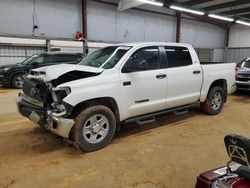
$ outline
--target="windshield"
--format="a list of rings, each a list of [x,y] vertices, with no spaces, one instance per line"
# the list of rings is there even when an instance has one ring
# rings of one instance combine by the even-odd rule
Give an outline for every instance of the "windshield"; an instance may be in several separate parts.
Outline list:
[[[41,54],[35,54],[31,56],[26,59],[22,62],[20,63],[23,64],[29,64],[30,63],[40,55]]]
[[[131,47],[127,46],[112,46],[110,47],[106,47],[95,51],[82,60],[79,64],[82,65],[100,68],[106,69],[110,69],[113,68],[124,55]]]
[[[239,63],[237,65],[238,68],[250,68],[250,58],[247,58],[243,60]]]

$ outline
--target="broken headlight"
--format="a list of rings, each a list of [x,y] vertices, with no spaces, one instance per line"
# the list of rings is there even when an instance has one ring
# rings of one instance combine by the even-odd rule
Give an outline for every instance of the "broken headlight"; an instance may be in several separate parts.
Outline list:
[[[58,102],[63,100],[66,96],[70,94],[71,91],[69,87],[66,87],[62,88],[57,88],[53,89],[54,92],[56,96],[56,100],[54,98],[54,101],[57,101],[58,101]]]

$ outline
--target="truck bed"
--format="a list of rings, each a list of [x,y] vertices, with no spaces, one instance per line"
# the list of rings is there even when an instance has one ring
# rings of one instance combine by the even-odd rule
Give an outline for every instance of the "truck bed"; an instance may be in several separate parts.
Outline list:
[[[210,86],[213,81],[213,80],[217,80],[217,78],[221,78],[221,80],[226,80],[227,82],[227,91],[229,95],[235,91],[235,86],[234,88],[235,82],[235,77],[232,75],[235,75],[235,70],[236,64],[234,63],[230,63],[212,62],[208,62],[206,63],[202,62],[201,65],[203,73],[203,83],[201,91],[201,96],[200,100],[203,102],[205,100]]]

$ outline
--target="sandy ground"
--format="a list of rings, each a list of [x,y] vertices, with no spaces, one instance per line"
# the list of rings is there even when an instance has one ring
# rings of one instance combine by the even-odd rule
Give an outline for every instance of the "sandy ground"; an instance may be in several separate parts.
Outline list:
[[[63,141],[58,137],[50,133],[43,130],[18,114],[16,110],[15,101],[18,90],[0,89],[0,187],[65,187],[94,188],[98,187],[107,188],[118,187],[127,188],[131,187],[140,188],[193,188],[198,174],[209,169],[224,165],[228,159],[224,146],[223,141],[224,136],[229,133],[239,133],[244,135],[250,137],[249,113],[250,109],[250,95],[246,92],[230,96],[228,102],[222,112],[216,116],[210,116],[200,113],[198,109],[193,109],[187,114],[178,116],[172,115],[167,115],[158,119],[155,123],[142,126],[134,125],[130,125],[123,127],[109,146],[99,151],[91,153],[82,153]]]

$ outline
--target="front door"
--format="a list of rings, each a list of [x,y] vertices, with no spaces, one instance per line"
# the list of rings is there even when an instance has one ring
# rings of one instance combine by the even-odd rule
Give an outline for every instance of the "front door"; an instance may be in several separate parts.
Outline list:
[[[161,69],[161,57],[158,45],[153,47],[145,47],[140,49],[133,53],[133,54],[123,67],[121,72],[121,92],[123,100],[124,107],[124,112],[127,116],[126,118],[144,114],[161,110],[166,108],[166,94],[167,86],[166,73],[166,69]]]

